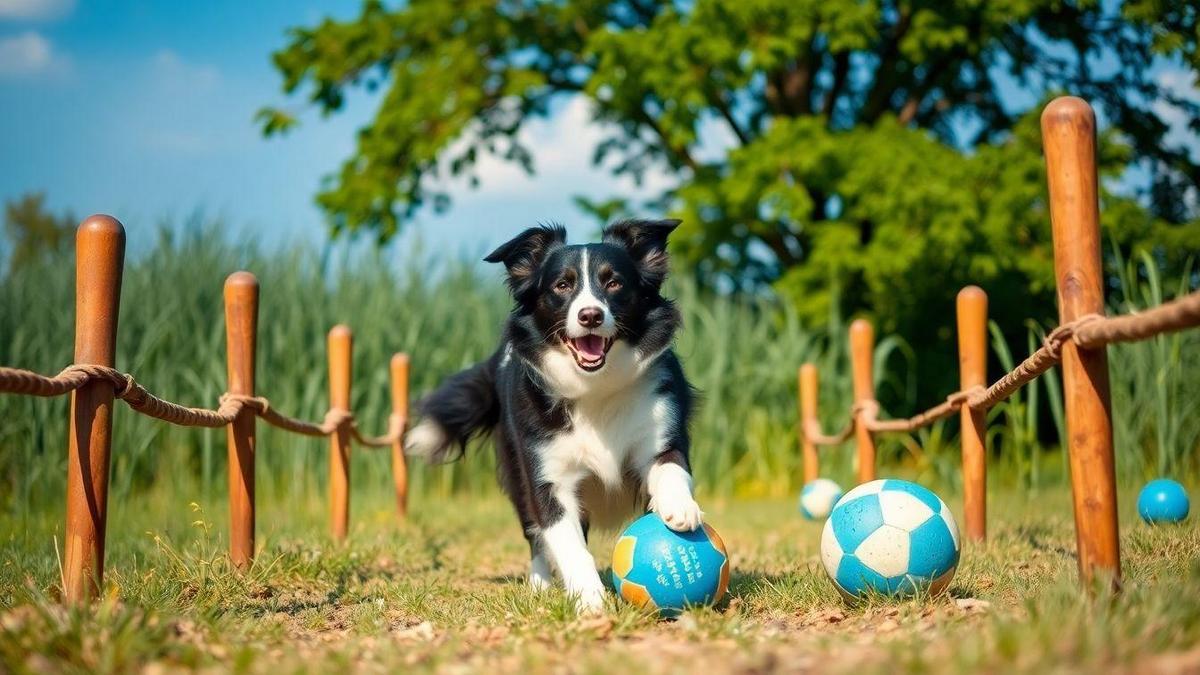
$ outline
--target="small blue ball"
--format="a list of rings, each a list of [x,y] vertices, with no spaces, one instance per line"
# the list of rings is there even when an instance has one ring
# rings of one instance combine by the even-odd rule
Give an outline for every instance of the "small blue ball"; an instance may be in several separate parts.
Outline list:
[[[1189,499],[1183,486],[1174,480],[1163,478],[1150,481],[1140,492],[1137,503],[1139,515],[1148,523],[1175,523],[1183,521],[1189,513]]]

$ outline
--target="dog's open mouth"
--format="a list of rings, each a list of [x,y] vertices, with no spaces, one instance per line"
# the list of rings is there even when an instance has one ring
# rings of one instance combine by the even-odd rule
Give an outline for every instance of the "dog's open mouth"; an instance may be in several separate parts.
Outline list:
[[[607,354],[613,343],[613,339],[593,334],[589,334],[578,338],[564,338],[564,342],[574,357],[578,366],[583,370],[589,372],[597,371],[604,366]]]

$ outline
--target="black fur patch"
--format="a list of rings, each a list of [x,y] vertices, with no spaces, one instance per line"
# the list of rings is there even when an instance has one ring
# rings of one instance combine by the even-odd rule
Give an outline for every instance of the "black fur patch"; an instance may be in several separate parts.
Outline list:
[[[690,441],[687,431],[695,396],[670,345],[682,322],[678,310],[660,292],[668,271],[667,237],[680,222],[631,220],[605,227],[602,243],[567,246],[563,227],[543,226],[528,229],[495,250],[484,260],[504,263],[515,303],[497,351],[487,360],[452,377],[420,404],[420,412],[444,430],[448,445],[461,450],[476,435],[493,432],[500,480],[513,504],[534,553],[538,552],[538,532],[563,517],[563,506],[554,496],[554,487],[543,478],[537,449],[571,428],[572,401],[557,394],[536,369],[547,349],[562,349],[569,306],[585,284],[606,306],[616,324],[615,340],[624,341],[640,356],[655,359],[655,392],[671,401],[676,418],[655,461],[673,462],[688,470]],[[442,454],[459,454],[445,449]]]

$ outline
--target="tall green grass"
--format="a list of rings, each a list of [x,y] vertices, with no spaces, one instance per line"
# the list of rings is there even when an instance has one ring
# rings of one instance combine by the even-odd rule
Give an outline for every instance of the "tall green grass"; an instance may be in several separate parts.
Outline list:
[[[366,431],[382,430],[389,410],[386,362],[395,350],[411,353],[414,397],[432,388],[446,375],[484,358],[496,345],[498,329],[510,305],[497,272],[465,261],[431,261],[416,251],[295,248],[267,252],[250,243],[226,241],[218,226],[193,223],[181,229],[162,228],[153,244],[132,247],[124,278],[117,365],[156,393],[185,404],[214,406],[225,385],[222,285],[225,275],[241,268],[255,272],[262,286],[257,389],[284,412],[319,420],[327,408],[325,333],[335,323],[348,323],[355,331],[353,407]],[[696,482],[706,494],[751,497],[786,494],[798,488],[800,473],[795,407],[795,368],[806,359],[820,364],[822,421],[830,429],[842,423],[850,403],[845,322],[835,314],[823,326],[804,326],[788,308],[771,299],[712,295],[683,280],[670,283],[686,319],[677,350],[704,398],[693,429]],[[1114,416],[1123,476],[1195,471],[1200,423],[1193,411],[1200,396],[1200,335],[1193,332],[1112,349]],[[73,262],[67,258],[21,269],[0,281],[0,363],[50,373],[71,362],[74,313]],[[112,492],[119,497],[157,483],[210,493],[224,491],[224,434],[219,431],[175,428],[118,407],[112,464]],[[59,500],[64,487],[67,400],[0,396],[0,502],[12,512]],[[1047,439],[1038,395],[1056,403],[1061,393],[1053,375],[994,410],[990,429],[999,475],[1035,487],[1062,476],[1061,452]],[[327,470],[326,444],[287,434],[259,424],[258,485],[263,498],[284,500],[324,489]],[[957,423],[948,422],[909,437],[887,436],[881,440],[881,461],[916,477],[953,488],[958,479]],[[879,397],[899,416],[932,402],[912,400],[920,365],[900,337],[884,337],[876,349]],[[438,467],[413,466],[412,489],[418,494],[494,490],[494,463],[487,448],[476,448],[465,461]],[[1124,271],[1121,311],[1160,302],[1165,293],[1150,264]],[[388,489],[387,453],[355,449],[352,468],[355,489]],[[843,481],[851,481],[851,447],[823,450],[823,472]],[[1035,344],[1040,327],[1031,327],[1029,345],[993,344],[1006,367]],[[1061,406],[1050,405],[1053,416],[1061,433]]]
[[[337,322],[349,324],[355,333],[353,407],[367,431],[382,430],[389,412],[387,362],[395,350],[411,354],[414,398],[436,386],[445,376],[487,356],[496,347],[499,328],[511,304],[497,271],[465,262],[435,262],[396,251],[317,250],[301,247],[268,253],[251,244],[226,242],[214,227],[194,225],[180,231],[162,230],[156,242],[127,261],[123,288],[117,363],[155,393],[184,404],[213,406],[225,387],[222,284],[226,275],[241,268],[255,272],[261,284],[258,391],[282,411],[319,420],[327,407],[325,332]],[[800,326],[795,316],[767,300],[745,301],[710,297],[682,282],[670,290],[680,298],[687,326],[677,346],[705,400],[695,425],[697,482],[714,493],[776,494],[793,488],[799,468],[794,428],[794,367],[805,359],[823,360],[826,373],[839,370],[841,324],[815,332]],[[71,362],[74,313],[73,262],[64,259],[21,270],[0,282],[0,363],[51,373]],[[219,431],[175,428],[117,407],[111,486],[117,496],[157,482],[178,480],[206,491],[224,489],[224,434]],[[0,489],[12,507],[60,497],[65,466],[66,400],[0,396]],[[259,424],[258,484],[264,499],[322,490],[328,469],[325,443],[287,434]],[[477,448],[465,461],[438,467],[413,466],[412,490],[441,493],[493,489],[494,464],[487,448]],[[387,454],[356,449],[352,469],[355,486],[388,484]],[[849,404],[849,388],[844,379],[830,376],[822,393],[831,417]],[[829,463],[834,471],[846,464],[840,460]]]

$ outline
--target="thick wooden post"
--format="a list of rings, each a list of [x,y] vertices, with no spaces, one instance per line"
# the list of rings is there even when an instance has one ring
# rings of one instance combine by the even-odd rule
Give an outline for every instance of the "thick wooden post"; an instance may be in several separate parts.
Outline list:
[[[982,542],[986,537],[986,410],[974,410],[964,404],[960,410],[962,463],[964,494],[965,527],[967,539]],[[987,319],[988,299],[986,293],[977,286],[967,286],[957,295],[957,322],[960,372],[960,388],[965,391],[975,387],[987,386]]]
[[[864,319],[856,319],[850,326],[850,347],[854,397],[856,405],[874,401],[875,397],[873,374],[874,340],[874,330],[872,324]],[[856,416],[856,425],[855,434],[858,452],[858,477],[860,485],[876,479],[876,448],[873,433],[866,428],[864,423],[865,417],[861,410]]]
[[[227,427],[228,480],[230,516],[230,559],[238,569],[248,568],[254,556],[255,540],[255,490],[256,416],[252,410],[245,409]],[[259,290],[258,280],[249,272],[240,271],[230,275],[225,282],[224,291],[227,349],[227,365],[228,391],[232,394],[253,396],[255,392],[256,348]]]
[[[406,354],[398,353],[393,356],[390,364],[393,414],[401,423],[399,427],[401,433],[407,421],[409,402],[409,358]],[[399,516],[403,519],[408,514],[408,479],[406,459],[403,446],[402,432],[393,443],[391,448],[393,476]]]
[[[110,382],[92,381],[72,394],[67,472],[66,518],[63,569],[63,591],[66,602],[80,602],[96,596],[103,581],[103,576],[114,388]],[[113,217],[93,214],[78,227],[76,238],[76,308],[75,363],[114,367],[120,295],[126,237],[123,226]]]
[[[335,540],[342,540],[347,536],[349,517],[349,452],[351,444],[350,429],[344,424],[330,436],[330,475],[331,531]],[[352,332],[347,326],[337,325],[328,333],[328,343],[330,406],[333,410],[350,411],[352,348]]]
[[[819,477],[819,461],[815,444],[808,437],[807,430],[818,420],[818,372],[816,366],[811,363],[805,363],[800,367],[798,375],[800,418],[799,438],[801,443],[803,456],[803,477],[805,485]]]
[[[1061,97],[1051,102],[1042,113],[1041,122],[1047,169],[1060,322],[1067,323],[1089,313],[1104,314],[1104,305],[1095,139],[1095,117],[1090,105],[1077,97]],[[1098,572],[1109,576],[1118,587],[1121,575],[1107,356],[1105,347],[1081,351],[1070,341],[1061,348],[1069,455],[1080,571],[1084,582],[1090,582]]]

